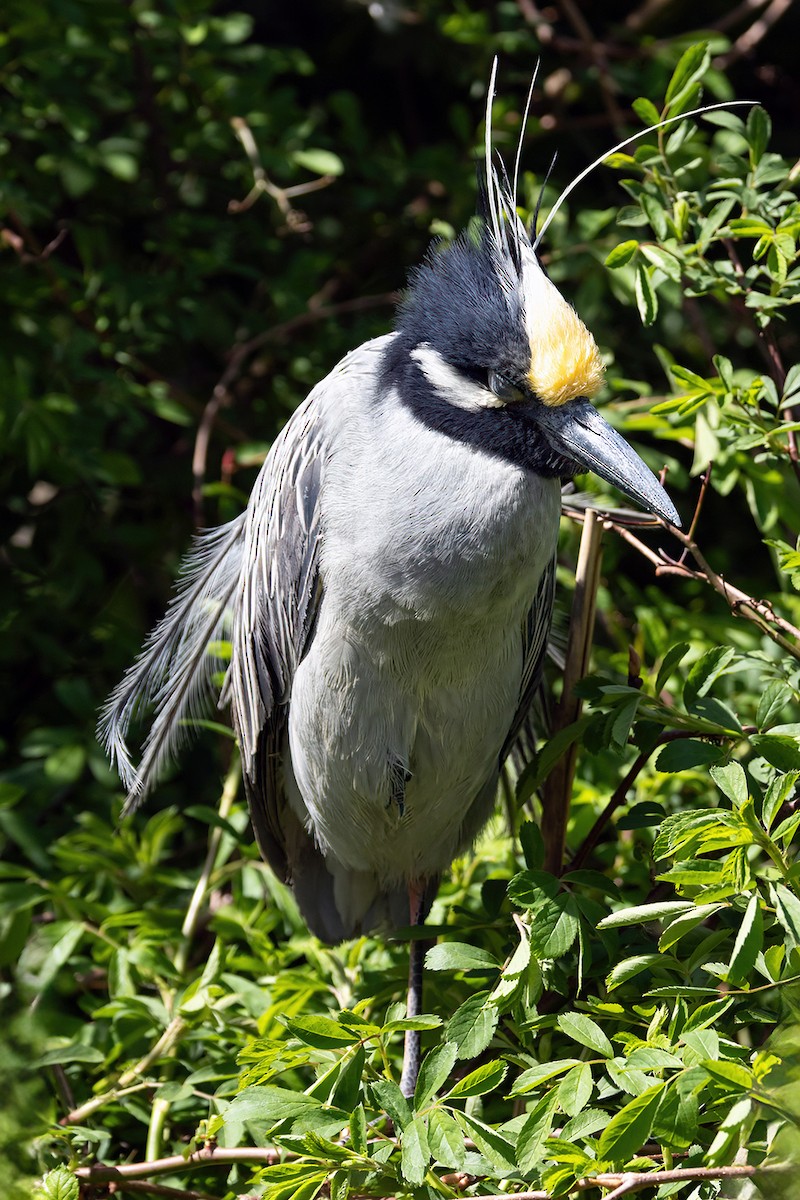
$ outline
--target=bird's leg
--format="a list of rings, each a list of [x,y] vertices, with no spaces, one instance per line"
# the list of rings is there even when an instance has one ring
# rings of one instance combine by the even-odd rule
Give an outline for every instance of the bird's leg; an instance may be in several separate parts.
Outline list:
[[[407,1018],[419,1016],[422,1008],[423,967],[426,945],[422,938],[415,938],[410,941],[407,1008]],[[407,1098],[413,1096],[419,1071],[421,1054],[421,1034],[419,1030],[405,1030],[403,1065],[400,1083],[401,1092]],[[423,910],[425,891],[424,883],[420,880],[412,880],[408,885],[409,913],[410,925],[418,927],[424,924]]]

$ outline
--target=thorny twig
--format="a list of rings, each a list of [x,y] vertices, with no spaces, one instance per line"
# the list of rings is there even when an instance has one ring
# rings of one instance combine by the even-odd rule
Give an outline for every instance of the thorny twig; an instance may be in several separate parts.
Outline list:
[[[686,561],[671,558],[663,549],[653,549],[632,533],[628,524],[616,517],[613,510],[606,510],[602,512],[603,527],[614,531],[647,559],[654,567],[656,576],[675,575],[708,584],[724,598],[733,613],[751,621],[795,659],[800,660],[800,629],[775,612],[770,602],[756,598],[736,587],[712,569],[692,537],[683,531],[656,518],[637,520],[636,525],[652,526],[656,524],[670,532],[684,547],[695,561],[696,567],[690,566]],[[568,502],[563,505],[564,512],[577,522],[585,520],[585,510],[571,506]]]

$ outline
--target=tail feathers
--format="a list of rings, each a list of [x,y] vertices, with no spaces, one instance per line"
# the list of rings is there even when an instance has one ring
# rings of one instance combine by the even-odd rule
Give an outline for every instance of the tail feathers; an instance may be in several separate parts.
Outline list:
[[[213,676],[220,668],[221,656],[214,653],[214,643],[223,640],[229,628],[244,546],[244,514],[231,523],[199,535],[182,565],[178,587],[165,615],[149,636],[141,654],[109,698],[101,714],[97,733],[128,791],[125,812],[131,811],[153,788],[167,763],[173,759],[185,740],[191,722],[207,711],[213,695]],[[126,743],[133,718],[150,706],[156,712],[142,748],[142,758],[137,768]]]

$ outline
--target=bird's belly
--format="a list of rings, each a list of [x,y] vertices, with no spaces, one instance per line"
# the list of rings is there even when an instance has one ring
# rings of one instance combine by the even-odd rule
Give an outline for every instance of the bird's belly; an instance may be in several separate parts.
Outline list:
[[[477,796],[496,779],[499,756],[518,706],[523,663],[522,626],[542,575],[555,553],[560,507],[559,483],[470,453],[445,442],[438,451],[441,472],[430,476],[424,492],[408,491],[411,472],[377,473],[367,513],[339,512],[334,499],[326,518],[321,557],[322,596],[312,640],[294,678],[289,717],[291,767],[297,786],[293,801],[322,850],[352,869],[370,869],[389,883],[443,872],[473,833],[474,821],[463,827]]]
[[[453,635],[439,630],[439,653],[419,662],[419,629],[395,628],[395,654],[381,656],[380,663],[354,638],[343,643],[339,631],[318,630],[313,647],[299,668],[294,683],[289,726],[292,769],[305,810],[301,814],[323,850],[351,869],[371,870],[388,882],[431,876],[445,870],[464,844],[462,824],[480,788],[496,776],[498,755],[512,721],[518,699],[521,669],[521,642],[518,628],[493,632],[482,626]]]

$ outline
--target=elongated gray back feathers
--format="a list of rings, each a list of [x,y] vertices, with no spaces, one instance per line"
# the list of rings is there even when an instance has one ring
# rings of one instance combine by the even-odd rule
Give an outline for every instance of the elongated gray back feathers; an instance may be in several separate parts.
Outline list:
[[[222,663],[208,648],[229,635],[235,590],[240,578],[245,541],[246,513],[230,523],[199,535],[182,565],[178,589],[162,621],[152,631],[141,654],[110,697],[102,713],[99,728],[100,737],[128,792],[126,811],[137,805],[153,788],[167,763],[173,759],[186,737],[192,721],[205,714],[213,696],[213,677]],[[130,726],[137,713],[152,706],[156,713],[144,744],[140,765],[135,767],[127,742]]]

